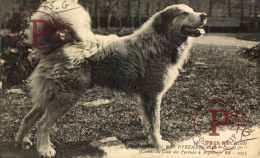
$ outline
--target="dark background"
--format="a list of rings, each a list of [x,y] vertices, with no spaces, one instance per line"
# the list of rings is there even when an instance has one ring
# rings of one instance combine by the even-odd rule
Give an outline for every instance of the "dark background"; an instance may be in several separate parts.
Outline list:
[[[167,6],[174,4],[186,4],[192,7],[196,11],[206,12],[209,16],[208,26],[212,29],[209,30],[212,32],[259,32],[260,20],[260,0],[83,0],[79,0],[79,3],[83,5],[89,12],[92,18],[94,28],[105,27],[136,27],[140,26],[143,22],[153,14],[158,11],[163,9]],[[40,4],[42,0],[9,0],[7,1],[1,0],[1,28],[7,28],[8,22],[13,15],[23,8],[27,6],[31,6],[33,4]]]

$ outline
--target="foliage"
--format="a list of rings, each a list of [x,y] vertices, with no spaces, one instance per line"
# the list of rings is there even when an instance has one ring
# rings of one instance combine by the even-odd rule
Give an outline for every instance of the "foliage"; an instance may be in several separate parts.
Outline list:
[[[0,39],[1,37],[1,50],[0,57],[4,62],[3,66],[1,67],[2,71],[2,74],[1,79],[3,82],[3,88],[7,88],[16,84],[19,84],[29,76],[32,71],[34,66],[31,64],[27,57],[28,57],[29,53],[30,46],[27,42],[27,38],[25,32],[28,27],[29,22],[27,18],[23,18],[19,23],[19,25],[16,25],[19,20],[21,15],[19,14],[15,14],[15,15],[9,22],[10,26],[7,34],[1,34]]]
[[[240,53],[243,55],[252,59],[256,59],[256,60],[260,61],[260,43],[251,48],[246,48],[241,50]]]

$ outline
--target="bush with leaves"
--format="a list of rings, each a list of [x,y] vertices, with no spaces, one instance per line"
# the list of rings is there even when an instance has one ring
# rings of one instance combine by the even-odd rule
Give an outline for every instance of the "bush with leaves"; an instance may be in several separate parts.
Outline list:
[[[4,63],[0,65],[1,67],[1,76],[0,80],[1,80],[3,85],[2,89],[8,88],[14,85],[22,83],[30,74],[32,71],[34,67],[34,65],[30,63],[30,62],[27,57],[30,54],[28,50],[31,49],[30,45],[27,43],[26,34],[25,32],[28,27],[29,23],[28,18],[23,18],[20,22],[19,20],[19,25],[14,25],[16,24],[19,19],[20,21],[21,15],[19,14],[14,14],[15,16],[11,18],[10,18],[9,22],[8,22],[10,26],[7,34],[1,33],[0,39],[1,37],[1,48],[0,59]]]
[[[256,45],[251,48],[245,48],[240,51],[241,54],[254,60],[256,60],[260,61],[260,43]]]

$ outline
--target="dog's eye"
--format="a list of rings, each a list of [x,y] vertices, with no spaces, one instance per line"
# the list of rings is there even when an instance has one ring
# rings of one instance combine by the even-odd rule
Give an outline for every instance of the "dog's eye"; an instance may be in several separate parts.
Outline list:
[[[181,13],[181,15],[188,15],[190,13],[186,12],[182,12],[184,13]]]

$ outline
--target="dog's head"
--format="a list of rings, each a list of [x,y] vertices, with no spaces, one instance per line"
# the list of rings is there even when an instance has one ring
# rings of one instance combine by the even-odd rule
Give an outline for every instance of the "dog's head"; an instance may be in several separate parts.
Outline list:
[[[184,37],[190,36],[194,37],[198,37],[206,33],[205,32],[203,28],[207,21],[207,14],[205,13],[198,12],[194,12],[193,9],[188,6],[183,4],[178,4],[180,5],[173,5],[166,8],[162,11],[156,14],[154,18],[153,25],[154,30],[159,33],[164,34],[169,37],[175,36]]]

